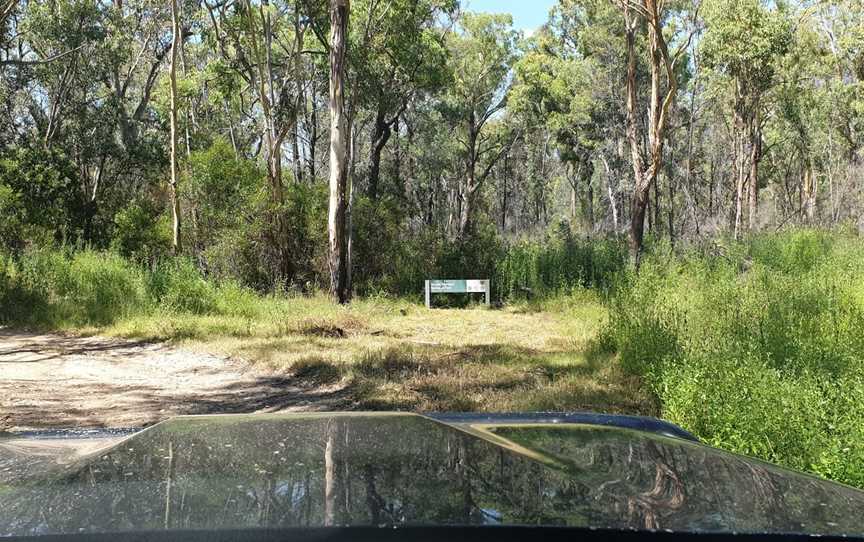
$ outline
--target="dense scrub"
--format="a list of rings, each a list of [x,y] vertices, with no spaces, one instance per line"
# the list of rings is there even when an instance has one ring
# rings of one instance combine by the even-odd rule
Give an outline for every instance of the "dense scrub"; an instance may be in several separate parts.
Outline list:
[[[864,246],[858,238],[801,230],[791,234],[759,237],[746,245],[716,244],[672,260],[655,255],[648,258],[638,276],[627,276],[611,301],[610,321],[604,340],[618,351],[624,367],[646,377],[661,402],[662,416],[683,426],[708,443],[862,487],[864,483]]]

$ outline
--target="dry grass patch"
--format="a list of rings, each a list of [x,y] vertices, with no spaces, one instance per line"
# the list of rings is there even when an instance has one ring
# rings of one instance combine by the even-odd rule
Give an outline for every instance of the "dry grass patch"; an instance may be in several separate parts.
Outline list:
[[[578,294],[564,300],[500,309],[434,310],[402,301],[374,299],[357,301],[349,307],[337,307],[324,297],[262,300],[260,306],[243,308],[246,316],[218,315],[193,316],[164,314],[127,320],[107,329],[114,335],[162,339],[180,343],[185,347],[231,356],[313,386],[341,384],[346,391],[345,409],[440,411],[499,411],[586,410],[656,415],[656,405],[641,380],[624,374],[613,357],[598,351],[596,338],[607,316],[604,307],[591,294]]]

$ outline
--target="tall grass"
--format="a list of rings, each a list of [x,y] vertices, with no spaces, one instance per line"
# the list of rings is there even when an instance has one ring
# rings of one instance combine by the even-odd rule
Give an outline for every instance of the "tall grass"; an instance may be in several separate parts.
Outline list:
[[[248,315],[255,312],[260,300],[256,294],[229,281],[219,284],[206,280],[192,262],[183,258],[166,260],[152,269],[145,269],[114,253],[88,250],[73,252],[49,249],[30,249],[16,258],[0,255],[0,323],[46,328],[102,326],[133,317],[163,312],[181,313],[192,315],[215,314]]]
[[[623,245],[613,240],[598,239],[593,241],[577,239],[567,235],[549,238],[544,242],[531,241],[519,243],[509,246],[496,266],[493,280],[501,299],[514,299],[526,294],[548,297],[586,288],[605,290],[611,287],[617,276],[625,266],[626,256]]]
[[[864,487],[864,302],[864,245],[857,238],[806,230],[757,238],[746,244],[729,244],[691,253],[671,262],[655,255],[648,258],[639,275],[625,277],[611,302],[610,319],[604,339],[618,351],[625,368],[647,378],[661,403],[662,415],[690,430],[711,444]]]

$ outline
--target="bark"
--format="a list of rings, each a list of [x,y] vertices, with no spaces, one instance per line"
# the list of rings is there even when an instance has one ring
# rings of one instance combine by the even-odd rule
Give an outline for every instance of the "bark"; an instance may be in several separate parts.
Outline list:
[[[282,174],[282,155],[281,148],[284,135],[277,129],[274,108],[275,93],[273,89],[273,77],[271,52],[272,36],[272,27],[269,13],[265,12],[268,2],[264,1],[260,6],[260,16],[262,27],[260,31],[255,21],[256,16],[251,2],[246,0],[245,5],[247,28],[256,70],[253,74],[259,102],[262,110],[263,132],[263,138],[268,180],[271,190],[271,196],[275,204],[280,207],[284,200]],[[262,54],[262,46],[259,42],[259,35],[263,35],[264,41]],[[280,237],[283,233],[282,228],[277,226]]]
[[[391,127],[387,122],[383,107],[379,105],[376,115],[375,122],[372,132],[369,161],[369,169],[367,187],[367,195],[373,201],[377,200],[381,158],[383,150],[390,138],[392,133]]]
[[[636,31],[639,26],[636,14],[631,11],[631,4],[624,0],[622,5],[625,24],[628,62],[626,80],[626,114],[627,122],[626,133],[631,152],[631,158],[634,176],[634,189],[631,201],[631,214],[629,243],[631,262],[638,271],[643,246],[645,216],[652,186],[656,183],[658,173],[663,163],[663,151],[669,112],[677,90],[677,81],[674,73],[675,65],[690,42],[691,37],[671,56],[663,32],[663,3],[658,0],[645,0],[637,6],[647,25],[651,83],[648,110],[647,134],[641,134],[636,89]]]
[[[607,191],[607,196],[609,200],[610,208],[612,215],[613,231],[616,236],[619,234],[619,220],[617,202],[612,184],[612,171],[607,159],[601,155],[601,161],[603,162],[606,175],[605,175]]]
[[[496,163],[505,156],[516,139],[501,143],[494,155],[490,157],[488,162],[482,170],[478,171],[480,159],[479,140],[480,132],[488,119],[503,106],[503,102],[488,110],[480,119],[472,110],[468,120],[467,154],[466,161],[466,178],[463,188],[458,196],[459,212],[458,238],[463,239],[473,230],[473,215],[476,205],[476,195],[479,189],[488,177]]]
[[[760,104],[760,96],[753,93],[740,79],[735,86],[734,123],[736,190],[734,233],[736,239],[740,238],[744,223],[745,201],[747,206],[747,229],[752,232],[756,230],[758,225],[758,168],[762,155],[762,135],[759,112]]]
[[[629,8],[625,6],[626,42],[628,59],[626,81],[626,112],[627,122],[626,133],[631,152],[631,157],[634,176],[634,191],[631,202],[631,220],[629,236],[629,246],[631,259],[638,268],[643,242],[645,213],[648,202],[647,191],[652,183],[644,181],[645,173],[642,154],[641,141],[638,131],[637,97],[635,36],[637,25],[636,19],[629,14]]]
[[[741,226],[742,221],[744,192],[746,181],[744,140],[742,134],[743,130],[737,127],[743,122],[738,115],[735,122],[736,126],[735,146],[736,164],[736,178],[734,232],[734,237],[736,240],[740,238]]]
[[[350,0],[331,0],[330,5],[331,30],[330,43],[330,170],[328,228],[330,249],[329,262],[331,281],[331,293],[339,303],[344,304],[350,301],[350,293],[347,287],[349,262],[348,260],[346,218],[347,208],[348,160],[348,141],[350,130],[345,109],[345,67]]]
[[[750,231],[754,232],[758,230],[758,193],[759,181],[758,168],[761,160],[762,148],[762,137],[758,114],[751,117],[750,142],[749,176],[748,183],[749,192],[748,205],[748,226]]]
[[[178,0],[172,0],[171,10],[172,16],[172,39],[170,73],[170,165],[171,169],[170,192],[172,211],[172,246],[175,254],[179,254],[181,250],[181,224],[179,194],[179,174],[177,142],[178,114],[177,66],[182,39],[179,18],[180,18]]]
[[[693,154],[694,146],[693,142],[696,117],[696,100],[699,87],[700,65],[697,58],[694,62],[695,79],[691,95],[687,139],[687,153],[684,186],[683,184],[685,195],[688,200],[694,223],[696,235],[700,237],[700,223],[698,213],[697,204],[695,197],[691,197],[690,191],[693,174]]]
[[[310,87],[310,98],[311,102],[310,115],[311,120],[309,124],[310,128],[309,155],[309,175],[311,184],[315,182],[317,173],[316,168],[316,152],[318,137],[317,95],[316,90],[316,84],[313,77]]]
[[[594,231],[595,226],[594,207],[593,173],[593,167],[592,167],[590,176],[586,177],[586,194],[585,203],[586,217],[589,237]]]
[[[574,224],[578,217],[578,190],[579,168],[578,166],[572,166],[572,168],[568,167],[566,176],[571,190],[570,209],[571,220]]]
[[[803,206],[805,213],[805,218],[808,224],[813,225],[816,217],[816,196],[817,188],[812,163],[808,158],[804,161],[803,174],[802,191]]]
[[[295,97],[292,119],[292,147],[294,174],[294,181],[302,184],[304,172],[300,152],[301,147],[300,142],[299,121],[301,114],[301,109],[305,112],[306,105],[303,86],[303,74],[301,56],[305,31],[305,27],[301,23],[301,17],[300,0],[296,0],[294,8],[294,28],[295,36],[293,56],[294,87]]]

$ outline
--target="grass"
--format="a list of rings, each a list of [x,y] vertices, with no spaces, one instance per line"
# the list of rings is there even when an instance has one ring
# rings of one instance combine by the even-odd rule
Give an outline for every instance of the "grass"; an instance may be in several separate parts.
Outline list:
[[[500,310],[476,308],[464,310],[428,309],[409,302],[379,298],[355,301],[350,307],[337,307],[324,296],[261,299],[238,314],[194,315],[165,311],[119,320],[112,325],[89,330],[129,338],[171,341],[193,349],[217,353],[245,360],[266,370],[292,375],[310,385],[341,385],[347,390],[351,408],[380,410],[467,411],[591,410],[637,414],[656,414],[656,404],[641,379],[623,372],[611,354],[597,352],[596,338],[606,317],[606,309],[594,295],[583,291],[566,306],[552,312],[546,306],[522,304]]]
[[[233,283],[207,281],[188,260],[169,261],[154,270],[141,270],[115,255],[85,251],[69,254],[41,250],[13,259],[0,256],[0,322],[165,341],[243,359],[259,368],[294,377],[310,386],[332,386],[344,390],[345,408],[432,411],[506,411],[583,410],[660,416],[684,427],[709,444],[864,488],[864,242],[854,233],[801,230],[735,242],[721,239],[673,253],[660,246],[647,254],[639,275],[619,269],[616,250],[585,251],[565,239],[560,250],[539,251],[529,246],[510,253],[504,267],[514,293],[532,285],[534,300],[513,302],[499,309],[429,310],[410,300],[372,296],[341,308],[322,296],[260,296]]]

